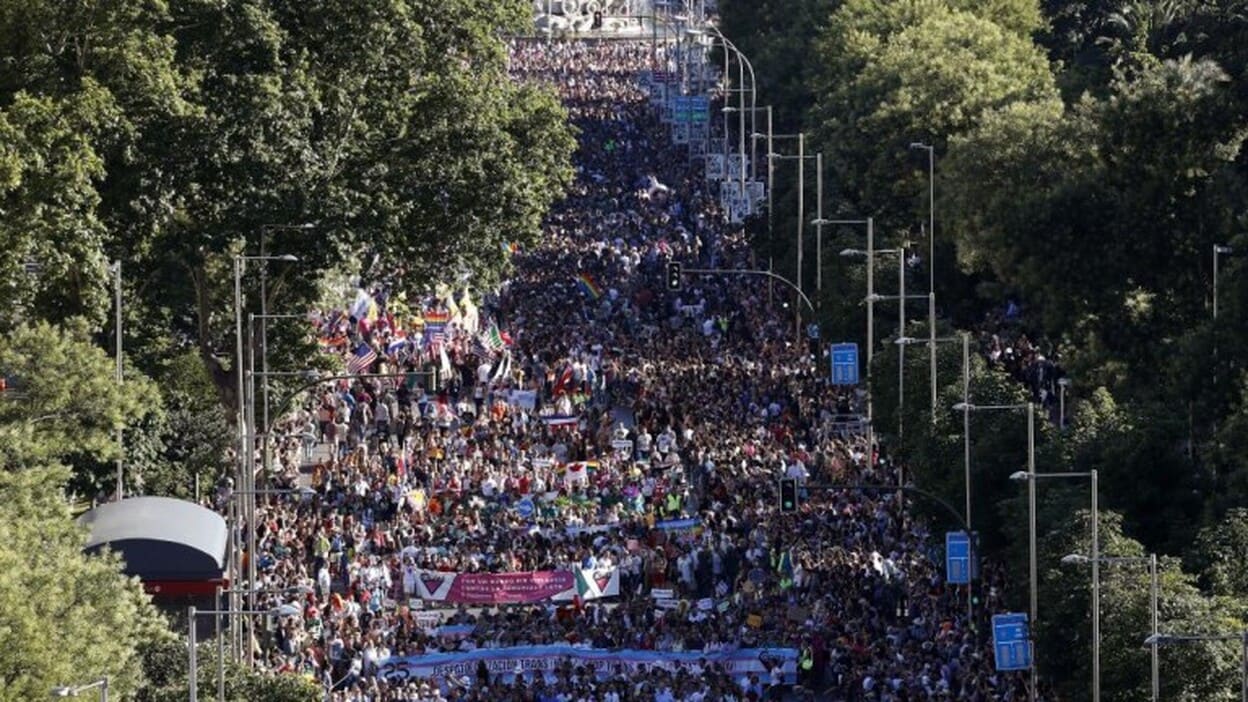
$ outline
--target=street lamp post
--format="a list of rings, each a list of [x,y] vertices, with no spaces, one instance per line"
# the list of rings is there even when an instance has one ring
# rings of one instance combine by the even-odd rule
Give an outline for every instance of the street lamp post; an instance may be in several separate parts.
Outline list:
[[[805,154],[805,133],[784,135],[769,135],[769,141],[779,138],[796,138],[798,142],[798,152],[796,156],[787,156],[772,152],[769,147],[768,155],[770,172],[772,160],[795,158],[799,163],[797,194],[797,248],[796,253],[797,261],[796,284],[799,292],[803,292],[804,242],[803,243],[804,224],[805,160],[812,157]],[[795,329],[800,339],[801,332],[801,311],[800,306],[795,305]],[[823,224],[829,222],[820,218],[818,219],[820,231]]]
[[[78,686],[63,686],[53,688],[50,692],[51,696],[60,698],[71,697],[76,697],[83,692],[92,689],[98,689],[100,702],[108,702],[109,676],[102,676],[101,678],[86,684]]]
[[[1091,560],[1092,568],[1092,702],[1100,702],[1100,587],[1099,566],[1101,561],[1099,546],[1098,473],[1095,469],[1087,472],[1067,472],[1036,474],[1034,467],[1027,471],[1018,471],[1010,476],[1012,480],[1026,480],[1031,487],[1030,494],[1034,496],[1034,485],[1038,479],[1090,478],[1091,492]],[[1037,584],[1035,580],[1037,571],[1034,545],[1036,537],[1034,501],[1033,497],[1030,521],[1031,527],[1030,539],[1033,545],[1030,557],[1031,563],[1033,608]],[[1034,425],[1034,406],[1029,402],[1029,417]],[[1033,660],[1032,671],[1033,684],[1035,680],[1035,666]],[[1033,612],[1033,627],[1035,623],[1035,616]]]
[[[1065,429],[1066,423],[1066,417],[1065,400],[1066,388],[1072,383],[1068,377],[1063,377],[1056,380],[1059,387],[1059,429]]]
[[[895,341],[900,346],[905,346],[924,343],[928,344],[934,348],[936,344],[960,342],[962,347],[963,391],[962,412],[964,420],[964,473],[965,495],[964,514],[968,538],[974,538],[971,530],[972,516],[970,463],[969,420],[970,407],[969,392],[969,334],[964,332],[955,337],[938,338],[931,336],[926,340],[903,336]],[[973,618],[973,605],[972,582],[968,578],[967,604],[968,620]],[[935,379],[932,386],[935,387]]]
[[[875,257],[885,255],[897,255],[899,267],[899,295],[882,295],[870,292],[866,301],[870,304],[872,313],[874,303],[885,301],[898,301],[900,310],[897,339],[904,338],[905,324],[905,305],[907,300],[920,298],[916,295],[906,295],[904,274],[905,264],[905,248],[892,248],[888,249],[873,249],[866,251],[855,249],[844,249],[839,253],[844,257],[866,256],[868,271],[873,270]],[[904,411],[904,355],[899,344],[898,389],[898,429],[899,439],[904,438],[904,421],[901,416]],[[873,280],[869,272],[869,280]]]
[[[867,272],[867,295],[865,299],[867,305],[866,344],[867,361],[866,366],[866,397],[868,445],[867,450],[867,461],[869,466],[874,467],[874,436],[872,382],[872,365],[874,350],[874,269],[873,260],[875,252],[874,239],[874,220],[871,216],[858,220],[826,220],[823,224],[840,225],[866,225],[867,245],[866,254],[868,259]]]
[[[307,315],[299,314],[271,314],[264,313],[257,315],[249,315],[249,320],[253,323],[258,321],[261,338],[262,356],[262,370],[251,374],[260,378],[263,400],[263,413],[259,427],[259,434],[266,440],[262,446],[262,472],[267,478],[270,462],[268,443],[270,426],[268,397],[269,383],[268,378],[290,374],[283,372],[274,373],[268,370],[267,359],[264,358],[264,338],[267,328],[267,323],[271,320],[294,319],[306,319]],[[250,399],[253,406],[251,411],[253,418],[255,413],[254,403],[256,399],[253,392]],[[254,334],[254,326],[249,332]]]
[[[1158,647],[1159,643],[1156,639],[1159,635],[1159,585],[1156,554],[1154,553],[1146,557],[1100,557],[1100,562],[1108,565],[1119,564],[1147,564],[1150,580],[1150,596],[1151,642],[1148,646],[1151,650],[1151,701],[1156,702],[1159,698],[1159,670]],[[1091,562],[1090,558],[1081,554],[1069,554],[1061,559],[1062,564],[1085,564]]]
[[[224,662],[225,654],[222,620],[222,616],[230,612],[221,609],[222,596],[237,593],[246,593],[249,589],[227,589],[217,586],[215,590],[214,601],[214,609],[210,612],[198,612],[197,615],[210,615],[215,617],[215,637],[217,641],[217,678],[218,700],[225,700],[225,685]],[[257,590],[255,594],[280,594],[305,593],[312,592],[311,588],[296,586],[287,588]],[[285,492],[300,492],[298,491],[281,491]]]
[[[738,107],[739,117],[739,147],[740,171],[739,176],[741,192],[744,197],[746,168],[745,159],[745,116],[746,108],[744,99],[745,70],[749,70],[751,99],[750,103],[751,119],[751,133],[757,131],[753,113],[756,109],[757,99],[756,78],[752,64],[742,51],[713,24],[705,23],[706,29],[691,28],[685,31],[692,34],[703,34],[708,30],[714,34],[725,48],[725,78],[728,74],[727,54],[730,49],[736,56],[738,61],[739,103]],[[725,115],[725,143],[727,143],[727,115]]]
[[[310,223],[292,224],[273,224],[262,224],[260,231],[260,256],[264,258],[267,254],[267,234],[271,231],[306,231],[314,229],[315,225]],[[267,265],[260,265],[261,303],[261,313],[259,318],[264,319],[272,318],[268,315]],[[260,339],[262,371],[268,372],[267,335],[267,327],[262,323],[260,330]],[[263,399],[262,406],[262,426],[266,431],[269,424],[269,395],[267,383],[261,389]]]
[[[123,327],[122,304],[122,264],[121,260],[116,260],[110,265],[110,269],[113,274],[115,318],[115,380],[120,389],[124,382],[123,359]],[[124,428],[120,423],[116,430],[116,438],[118,446],[116,488],[118,501],[124,499]]]
[[[233,258],[235,320],[236,334],[237,419],[237,428],[239,445],[238,468],[240,475],[240,486],[244,492],[254,491],[254,472],[250,468],[254,458],[250,449],[247,436],[254,432],[248,416],[247,389],[247,376],[244,371],[243,340],[243,312],[242,277],[247,261],[268,261],[273,260],[291,262],[298,261],[297,257],[288,254],[251,256],[239,254]],[[249,572],[250,582],[254,583],[255,577],[254,547],[255,543],[255,500],[247,498],[242,512],[246,517],[248,533]],[[230,609],[237,609],[236,598],[232,596]],[[232,562],[232,570],[237,574],[238,564]],[[254,595],[248,605],[254,608]],[[249,344],[254,355],[254,344]],[[235,511],[236,518],[242,515]],[[248,661],[250,656],[248,646]]]
[[[1234,253],[1234,249],[1229,245],[1214,244],[1212,248],[1213,252],[1212,285],[1212,317],[1216,320],[1218,316],[1218,276],[1219,272],[1220,256],[1230,255]]]
[[[199,610],[192,604],[187,610],[188,622],[188,686],[190,702],[198,702],[198,666],[197,643],[197,629],[196,624],[198,616],[219,616],[223,614],[232,615],[236,614],[243,615],[270,614],[273,610],[256,610],[252,609],[242,610]],[[254,600],[255,590],[252,590],[248,592]],[[223,687],[223,682],[219,682],[219,694]],[[224,680],[222,671],[220,681]]]
[[[1025,409],[1027,413],[1027,471],[1022,475],[1034,475],[1036,467],[1035,458],[1035,416],[1033,403],[1021,403],[1005,405],[976,405],[964,400],[954,405],[953,410],[963,412],[964,428],[966,500],[969,509],[970,501],[970,491],[969,414],[975,411],[1013,411]],[[1028,496],[1029,508],[1029,573],[1030,577],[1029,614],[1033,627],[1037,618],[1038,610],[1037,584],[1038,580],[1038,570],[1036,558],[1036,505],[1035,480],[1029,482]],[[1029,702],[1035,702],[1038,682],[1034,661],[1029,673]],[[969,366],[968,356],[964,345],[964,368]],[[964,395],[969,394],[969,385],[964,383]]]
[[[1248,630],[1245,631],[1233,634],[1187,634],[1173,635],[1153,634],[1145,639],[1144,644],[1148,646],[1179,644],[1207,641],[1241,641],[1241,702],[1248,702]]]
[[[934,252],[935,231],[934,222],[934,146],[918,142],[910,143],[910,149],[926,150],[928,157],[928,183],[929,187],[928,210],[928,222],[929,256],[928,260],[929,276],[929,324],[931,328],[931,334],[934,338],[936,325],[935,311],[934,276],[935,265]],[[934,422],[936,408],[936,392],[935,388],[936,364],[935,345],[930,348],[929,360],[931,368],[932,386],[932,413]]]

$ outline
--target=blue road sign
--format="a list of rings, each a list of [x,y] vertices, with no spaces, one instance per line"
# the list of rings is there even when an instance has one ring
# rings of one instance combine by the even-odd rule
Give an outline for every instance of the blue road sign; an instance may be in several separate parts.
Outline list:
[[[520,500],[515,504],[515,508],[520,517],[524,519],[528,519],[534,514],[534,504],[531,498],[526,497]]]
[[[700,123],[708,121],[709,107],[709,98],[705,96],[673,96],[669,102],[673,112],[673,121],[680,123]]]
[[[830,354],[831,358],[832,384],[837,385],[857,385],[859,381],[858,347],[856,343],[840,343],[832,345]]]
[[[971,577],[971,556],[970,539],[966,532],[960,531],[947,532],[945,541],[946,549],[946,583],[954,585],[962,585],[969,584]]]
[[[1006,671],[1027,670],[1032,666],[1031,645],[1029,635],[1028,616],[1023,613],[1008,613],[992,616],[992,625],[994,654],[997,670]]]

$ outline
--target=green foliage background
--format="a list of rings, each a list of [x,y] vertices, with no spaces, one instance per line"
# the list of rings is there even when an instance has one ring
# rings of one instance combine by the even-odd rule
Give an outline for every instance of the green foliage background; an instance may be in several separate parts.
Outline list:
[[[273,313],[303,312],[351,277],[386,278],[398,293],[422,293],[442,281],[486,289],[507,271],[503,243],[532,244],[545,211],[570,181],[574,137],[554,94],[507,79],[505,37],[529,25],[531,8],[527,0],[0,0],[0,373],[7,389],[0,393],[0,629],[0,700],[42,700],[51,688],[109,674],[115,699],[185,699],[185,668],[177,668],[165,628],[136,584],[122,578],[116,559],[85,559],[80,552],[84,537],[69,513],[115,490],[118,430],[123,431],[126,492],[191,498],[226,473],[235,408],[233,257],[264,252],[296,255],[298,263],[268,263],[266,308]],[[275,678],[232,670],[229,700],[320,700],[317,685],[296,677]],[[270,366],[304,369],[321,363],[299,322],[269,325]],[[112,261],[121,261],[125,383],[114,382]],[[244,273],[245,314],[260,312],[260,263],[248,263]]]
[[[1212,249],[1216,243],[1247,250],[1248,164],[1243,149],[1248,99],[1248,3],[1195,0],[999,0],[799,0],[783,3],[722,0],[722,29],[751,59],[759,76],[757,104],[772,105],[779,131],[807,133],[806,153],[824,153],[825,211],[836,217],[875,217],[878,247],[909,245],[927,259],[927,152],[908,148],[918,141],[935,147],[935,281],[942,337],[960,329],[975,330],[1009,298],[1024,304],[1024,331],[1062,364],[1073,381],[1066,398],[1072,420],[1064,432],[1039,418],[1037,466],[1041,472],[1098,470],[1101,486],[1103,550],[1114,555],[1163,554],[1162,630],[1174,632],[1240,631],[1245,621],[1243,506],[1248,503],[1247,284],[1239,257],[1223,257],[1219,275],[1219,318],[1211,316]],[[965,492],[962,415],[948,408],[962,399],[961,361],[953,346],[940,346],[938,408],[932,416],[926,347],[907,350],[905,404],[897,396],[896,302],[876,305],[877,350],[874,370],[877,424],[903,455],[917,484],[961,505]],[[1038,661],[1043,674],[1067,700],[1088,698],[1089,654],[1087,571],[1057,567],[1061,554],[1088,549],[1087,484],[1045,482],[1040,494],[1041,583]],[[1008,563],[1015,607],[1026,610],[1026,502],[1008,474],[1025,467],[1026,425],[1019,413],[975,413],[971,419],[971,508],[988,553]],[[1136,567],[1104,570],[1104,699],[1137,700],[1147,698],[1147,580]],[[826,340],[862,338],[864,265],[829,253],[862,245],[860,229],[826,229],[821,314]],[[1211,644],[1166,648],[1162,657],[1163,699],[1208,700],[1235,699],[1236,646]],[[754,222],[759,248],[784,274],[795,275],[796,167],[780,163],[771,222]],[[1026,402],[1028,396],[1016,382],[975,358],[971,365],[970,396],[978,404]],[[915,304],[905,336],[927,337],[926,310]],[[876,272],[877,291],[896,293],[891,257]],[[924,260],[910,283],[925,293],[929,262]],[[815,256],[807,249],[802,276],[810,288]],[[1069,626],[1082,621],[1084,629],[1071,645]]]

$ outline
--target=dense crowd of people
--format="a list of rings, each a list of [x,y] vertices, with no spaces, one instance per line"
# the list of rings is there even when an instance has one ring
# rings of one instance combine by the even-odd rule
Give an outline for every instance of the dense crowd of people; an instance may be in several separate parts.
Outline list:
[[[1069,408],[1062,405],[1063,387],[1066,374],[1054,350],[1044,351],[1050,345],[1034,340],[1023,324],[1023,309],[1011,299],[999,309],[991,312],[986,316],[979,330],[980,351],[992,368],[1005,372],[1027,389],[1031,401],[1057,426],[1069,421]]]
[[[315,315],[318,336],[360,377],[328,384],[283,422],[271,479],[281,486],[309,482],[310,492],[264,499],[254,527],[261,589],[300,588],[300,596],[265,595],[288,613],[253,645],[268,668],[315,676],[339,702],[403,702],[432,700],[709,701],[811,698],[837,701],[1020,700],[1021,678],[996,673],[983,629],[968,626],[964,594],[944,584],[930,535],[895,493],[805,490],[813,482],[892,483],[898,476],[890,456],[838,421],[855,410],[855,396],[829,384],[823,365],[793,338],[789,319],[767,305],[766,287],[743,279],[687,276],[678,292],[665,289],[666,262],[747,268],[750,253],[742,228],[726,225],[714,184],[668,137],[637,74],[651,65],[653,47],[642,42],[515,42],[510,48],[514,79],[547,82],[559,91],[578,134],[575,183],[545,222],[542,242],[513,254],[514,275],[478,307],[462,289],[407,301],[387,283],[367,284],[350,306]],[[618,595],[504,604],[441,607],[422,578],[427,572],[502,574],[577,570],[618,572]],[[474,674],[396,675],[393,662],[425,656],[551,646],[706,656],[689,665],[596,666],[568,660],[541,670],[495,670],[480,660]],[[804,496],[797,512],[781,512],[777,484],[785,477],[800,480]],[[716,663],[718,653],[763,651],[748,671]],[[991,571],[980,612],[999,609],[1000,583]],[[327,448],[305,476],[300,469],[310,438]]]

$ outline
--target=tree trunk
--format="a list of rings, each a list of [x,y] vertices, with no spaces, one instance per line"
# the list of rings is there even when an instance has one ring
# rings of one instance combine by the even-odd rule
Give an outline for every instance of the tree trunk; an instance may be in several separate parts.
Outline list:
[[[213,381],[219,399],[229,416],[236,418],[238,403],[238,391],[234,369],[227,369],[224,363],[214,352],[211,342],[211,318],[212,304],[203,264],[197,266],[188,266],[188,272],[195,289],[198,327],[197,344],[199,355]]]

